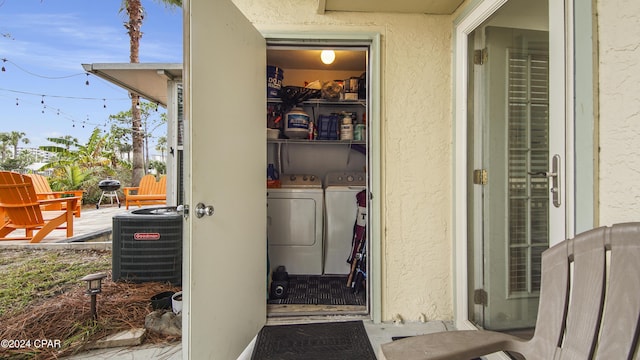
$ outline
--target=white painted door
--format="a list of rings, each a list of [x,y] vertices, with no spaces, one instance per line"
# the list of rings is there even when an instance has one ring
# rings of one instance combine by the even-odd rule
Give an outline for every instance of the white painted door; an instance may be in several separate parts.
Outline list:
[[[236,359],[266,322],[266,147],[265,143],[266,43],[261,35],[229,0],[189,0],[184,3],[185,59],[184,63],[185,101],[186,201],[190,208],[185,233],[185,317],[183,321],[183,353],[192,359]],[[197,216],[199,203],[213,207],[213,215]]]
[[[566,221],[563,183],[566,133],[564,79],[565,49],[552,39],[563,38],[561,27],[550,26],[547,13],[539,13],[538,20],[525,1],[511,0],[473,33],[477,51],[470,59],[474,76],[472,96],[474,105],[473,140],[469,142],[474,150],[473,168],[485,170],[478,173],[469,198],[472,214],[474,271],[469,275],[475,282],[472,296],[474,321],[484,329],[501,330],[529,328],[535,325],[538,304],[541,253],[552,244],[565,238]],[[527,21],[518,21],[518,14],[529,14]]]

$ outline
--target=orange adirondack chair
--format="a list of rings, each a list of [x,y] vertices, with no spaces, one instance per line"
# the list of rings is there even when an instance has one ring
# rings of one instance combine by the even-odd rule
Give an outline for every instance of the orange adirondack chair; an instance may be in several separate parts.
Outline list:
[[[38,200],[31,178],[14,172],[0,171],[0,208],[4,214],[4,219],[0,223],[0,240],[28,240],[32,243],[38,243],[53,230],[60,228],[66,229],[67,238],[73,236],[73,210],[80,198],[73,197],[45,200]],[[41,205],[66,202],[66,211],[41,211]],[[25,229],[25,237],[13,238],[5,237],[16,229]],[[66,223],[66,227],[61,225]],[[34,230],[37,231],[34,236]]]
[[[69,196],[82,198],[84,191],[80,190],[58,191],[54,192],[51,188],[47,178],[38,174],[26,174],[32,179],[34,187],[38,200],[43,200],[56,199]],[[66,205],[65,201],[60,203],[54,203],[43,205],[43,210],[66,210]],[[78,201],[74,210],[74,214],[77,218],[81,216],[82,201]]]
[[[130,204],[139,206],[146,205],[166,204],[166,176],[161,176],[157,182],[154,175],[149,174],[144,176],[143,176],[138,187],[127,187],[123,188],[125,199],[125,203],[126,209],[129,209]]]

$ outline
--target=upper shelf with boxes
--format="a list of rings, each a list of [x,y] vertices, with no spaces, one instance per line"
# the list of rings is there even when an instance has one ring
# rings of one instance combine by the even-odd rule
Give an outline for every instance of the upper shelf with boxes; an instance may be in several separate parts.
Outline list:
[[[318,143],[351,142],[366,144],[366,112],[367,108],[365,78],[365,73],[358,77],[353,76],[343,80],[320,81],[316,80],[303,86],[283,86],[283,70],[271,65],[267,70],[267,138],[269,142],[309,142]]]

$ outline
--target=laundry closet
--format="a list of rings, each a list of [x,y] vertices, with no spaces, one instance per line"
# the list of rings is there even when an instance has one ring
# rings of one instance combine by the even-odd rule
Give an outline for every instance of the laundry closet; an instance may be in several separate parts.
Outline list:
[[[272,44],[267,46],[267,107],[266,111],[267,163],[267,200],[268,310],[269,316],[280,316],[325,313],[367,314],[368,310],[367,262],[368,186],[368,136],[367,117],[369,106],[367,85],[368,79],[368,47],[356,45],[292,45]]]

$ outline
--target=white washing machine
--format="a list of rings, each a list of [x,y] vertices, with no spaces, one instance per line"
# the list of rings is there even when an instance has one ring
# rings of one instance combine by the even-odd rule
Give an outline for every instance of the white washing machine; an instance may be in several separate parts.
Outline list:
[[[356,195],[367,187],[366,172],[335,172],[326,174],[325,181],[325,250],[324,273],[346,275],[350,273],[350,265],[346,262],[350,256],[355,222],[358,211]]]
[[[323,263],[323,192],[321,179],[314,175],[288,175],[282,174],[280,178],[281,182],[281,188],[267,188],[267,219],[268,253],[271,271],[279,266],[284,265],[288,274],[311,275],[321,275]]]

